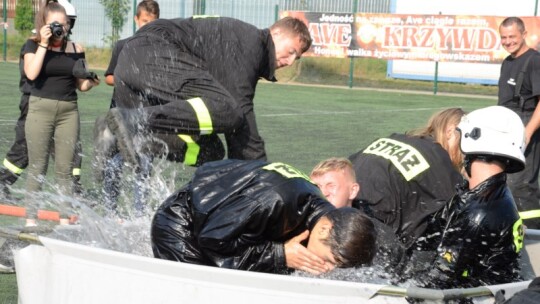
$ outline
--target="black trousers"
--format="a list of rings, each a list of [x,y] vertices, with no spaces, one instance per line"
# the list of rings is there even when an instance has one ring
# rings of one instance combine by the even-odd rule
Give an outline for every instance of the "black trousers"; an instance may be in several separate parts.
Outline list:
[[[507,183],[512,193],[519,211],[540,210],[540,192],[538,176],[540,169],[540,130],[537,130],[532,136],[530,141],[525,151],[526,165],[523,171],[511,174],[508,174]],[[524,224],[529,228],[536,229],[540,229],[540,218],[535,218],[533,219],[524,220]],[[533,113],[528,113],[516,112],[522,119],[525,126],[528,123]]]
[[[143,107],[144,124],[151,130],[158,133],[169,133],[195,135],[201,134],[201,109],[195,107],[188,100],[196,98],[201,99],[211,120],[212,133],[223,133],[232,132],[244,124],[244,116],[242,110],[231,95],[208,71],[201,60],[181,49],[178,45],[170,44],[152,36],[139,36],[133,38],[126,43],[118,59],[118,63],[114,72],[115,78],[115,89],[113,98],[119,108],[134,108]]]
[[[27,145],[25,133],[25,125],[28,112],[28,102],[30,95],[28,94],[22,94],[19,107],[20,111],[20,115],[15,126],[15,139],[10,149],[6,154],[4,161],[9,163],[19,169],[22,170],[26,169],[28,165],[28,158]],[[0,183],[10,185],[16,182],[20,175],[21,174],[15,172],[4,166],[0,166]],[[80,169],[82,164],[82,147],[80,141],[77,144],[73,161],[73,167]]]

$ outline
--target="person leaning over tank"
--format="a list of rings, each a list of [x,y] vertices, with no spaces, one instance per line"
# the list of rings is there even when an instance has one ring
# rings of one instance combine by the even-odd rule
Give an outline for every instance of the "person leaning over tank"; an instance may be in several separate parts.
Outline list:
[[[492,106],[473,111],[462,118],[458,128],[461,138],[461,149],[465,155],[464,167],[468,177],[459,187],[456,194],[430,220],[424,236],[418,240],[418,248],[436,249],[436,256],[426,264],[431,266],[426,272],[416,276],[425,286],[440,288],[469,287],[508,283],[519,279],[519,260],[524,234],[522,223],[514,200],[506,182],[507,174],[522,171],[525,165],[524,151],[525,147],[523,123],[515,112],[501,106]]]
[[[271,163],[260,160],[223,160],[204,164],[197,169],[191,181],[164,201],[155,214],[151,226],[151,237],[153,253],[156,258],[225,268],[272,273],[287,273],[295,269],[319,275],[336,267],[352,267],[369,265],[375,254],[376,231],[373,222],[361,212],[352,208],[337,209],[324,198],[317,186],[310,182],[307,176],[291,166],[281,163]]]
[[[291,65],[310,47],[312,40],[307,25],[300,20],[292,17],[282,18],[266,29],[259,29],[252,25],[232,18],[209,16],[194,16],[186,19],[158,19],[143,27],[124,45],[114,72],[115,84],[114,98],[118,108],[110,109],[107,118],[108,126],[116,138],[119,150],[125,161],[135,166],[139,165],[139,147],[155,134],[163,134],[179,137],[184,141],[185,159],[189,154],[190,164],[199,165],[198,152],[208,151],[199,145],[220,146],[221,141],[217,134],[223,134],[226,141],[228,159],[266,159],[264,142],[259,134],[256,122],[253,100],[257,83],[262,78],[275,82],[275,70]],[[223,159],[224,151],[220,148],[212,159]]]
[[[352,164],[348,159],[333,157],[319,162],[312,170],[310,174],[310,178],[319,188],[328,201],[338,208],[345,207],[352,207],[352,204],[357,195],[360,190],[360,186],[356,181],[356,175]]]
[[[465,112],[459,108],[450,108],[433,113],[426,126],[403,134],[393,134],[387,137],[377,139],[365,148],[349,157],[354,167],[357,181],[361,188],[357,196],[359,202],[358,206],[371,216],[390,226],[405,248],[410,249],[418,237],[423,234],[430,216],[441,208],[454,194],[456,185],[462,181],[461,169],[462,155],[459,149],[459,135],[455,128]]]
[[[346,158],[338,157],[331,157],[320,162],[315,166],[310,174],[310,178],[320,189],[322,193],[329,202],[338,208],[351,207],[361,210],[363,212],[356,197],[361,187],[356,181],[356,175],[351,161]],[[387,225],[375,218],[371,218],[377,232],[377,252],[372,264],[382,266],[385,273],[384,275],[398,275],[401,269],[405,264],[406,260],[405,249],[398,240],[391,227]]]

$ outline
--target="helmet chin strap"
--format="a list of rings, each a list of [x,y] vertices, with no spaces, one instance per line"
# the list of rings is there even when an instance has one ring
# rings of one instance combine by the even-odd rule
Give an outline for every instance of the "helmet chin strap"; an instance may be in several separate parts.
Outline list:
[[[474,159],[474,157],[470,155],[466,155],[464,159],[463,165],[468,176],[471,177],[471,166]]]
[[[496,161],[500,162],[504,165],[504,169],[508,167],[510,163],[510,160],[502,157],[489,155],[465,155],[463,165],[469,177],[471,177],[471,169],[473,161],[477,160],[489,163]]]

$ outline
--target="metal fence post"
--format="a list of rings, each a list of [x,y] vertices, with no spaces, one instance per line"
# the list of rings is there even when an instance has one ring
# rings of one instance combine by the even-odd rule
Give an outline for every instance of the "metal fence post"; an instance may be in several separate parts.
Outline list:
[[[137,0],[133,0],[132,4],[133,10],[133,16],[135,16],[137,12]],[[132,23],[132,35],[134,35],[137,29],[136,26],[134,18],[133,17],[130,19]]]
[[[5,63],[7,60],[7,15],[7,0],[3,0],[3,23],[4,21],[3,28],[3,59]]]
[[[349,75],[349,79],[348,84],[349,88],[352,88],[353,87],[354,69],[354,58],[352,55],[350,58]],[[353,13],[352,11],[353,17],[353,22],[352,26],[354,26],[355,16],[356,11],[357,13],[358,5],[358,0],[355,0],[353,4]]]

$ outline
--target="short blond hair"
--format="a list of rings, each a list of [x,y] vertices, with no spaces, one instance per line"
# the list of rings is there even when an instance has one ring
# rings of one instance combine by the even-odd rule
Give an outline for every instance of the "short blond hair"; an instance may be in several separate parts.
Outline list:
[[[349,159],[345,158],[332,157],[332,158],[327,159],[320,162],[315,166],[310,175],[312,177],[316,177],[321,176],[329,172],[335,171],[339,171],[348,172],[355,182],[356,180],[356,175],[352,163]]]

